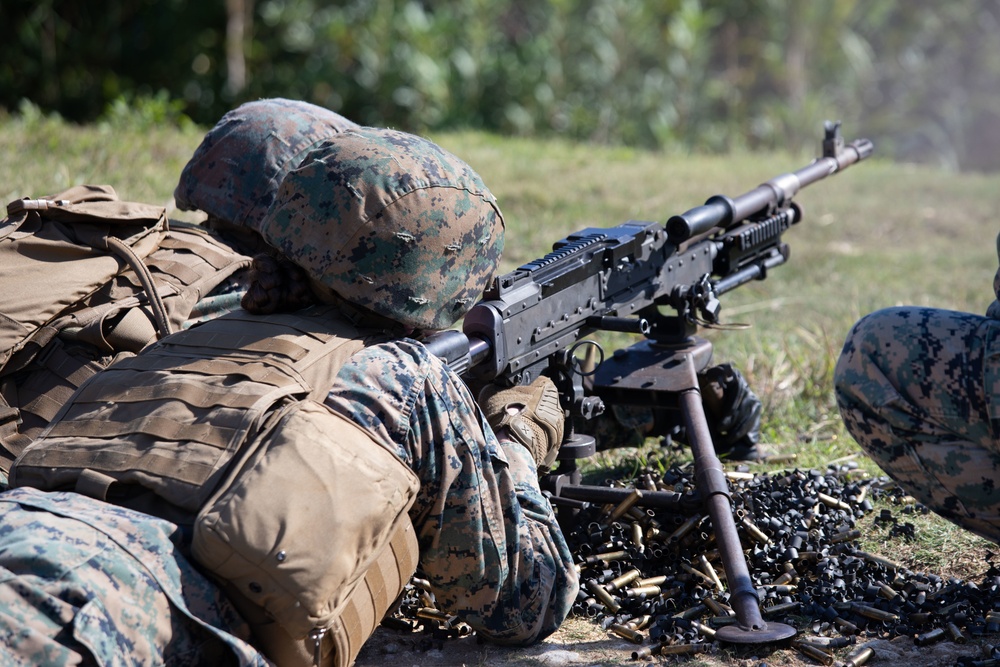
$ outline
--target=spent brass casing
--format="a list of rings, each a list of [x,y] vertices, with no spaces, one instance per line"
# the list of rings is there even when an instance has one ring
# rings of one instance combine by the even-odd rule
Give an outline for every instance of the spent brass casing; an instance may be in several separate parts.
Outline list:
[[[766,616],[781,613],[786,613],[798,610],[801,606],[801,602],[795,601],[792,602],[782,603],[761,609],[762,614]]]
[[[858,603],[851,603],[851,610],[858,614],[874,620],[885,621],[896,621],[900,618],[896,614]]]
[[[735,616],[725,615],[727,616],[714,616],[709,619],[709,623],[715,627],[723,627],[739,623],[739,619]]]
[[[710,597],[706,597],[702,599],[702,603],[716,616],[728,616],[733,615],[732,609],[722,604]]]
[[[693,567],[687,563],[681,562],[680,567],[685,571],[693,575],[708,584],[714,587],[714,583],[708,575]]]
[[[861,667],[871,658],[874,653],[873,649],[869,647],[864,647],[848,655],[844,662],[844,667]]]
[[[857,626],[843,618],[835,617],[832,621],[834,624],[842,634],[858,634],[859,630]]]
[[[585,559],[585,564],[596,564],[602,562],[609,562],[615,560],[620,560],[627,557],[627,552],[623,550],[619,550],[615,551],[612,551],[596,554],[589,556]]]
[[[717,590],[721,592],[725,589],[715,569],[704,554],[700,554],[698,558],[700,568],[712,579]]]
[[[859,504],[863,502],[867,495],[869,487],[868,485],[864,485],[859,492],[856,497],[855,501]]]
[[[645,547],[644,533],[642,525],[638,522],[633,522],[631,525],[632,541],[639,550],[640,552],[644,551]]]
[[[712,639],[716,636],[716,630],[698,621],[691,621],[691,625],[698,633],[707,638]]]
[[[945,627],[952,641],[957,644],[963,644],[967,643],[967,639],[961,631],[959,627],[953,622],[948,622]]]
[[[632,569],[609,582],[606,586],[607,590],[614,591],[636,580],[641,577],[641,572],[637,569]]]
[[[705,604],[698,604],[688,609],[680,611],[672,616],[675,618],[680,618],[688,620],[696,618],[707,611]]]
[[[914,638],[914,644],[918,646],[924,646],[944,639],[946,635],[946,632],[944,628],[937,628],[926,633],[918,635]]]
[[[821,502],[829,507],[836,509],[844,510],[849,512],[853,512],[853,509],[851,505],[836,498],[818,491],[817,497]]]
[[[659,652],[660,655],[677,655],[692,654],[706,651],[708,647],[707,644],[676,644],[672,645],[662,645]]]
[[[814,645],[798,642],[792,644],[800,653],[819,662],[824,665],[832,665],[834,659],[832,655]]]
[[[796,574],[793,572],[784,572],[775,579],[773,583],[775,585],[784,585],[794,580]]]
[[[861,534],[861,531],[857,529],[847,530],[833,535],[829,540],[830,545],[860,538]]]
[[[616,623],[610,626],[611,631],[617,635],[635,644],[642,644],[645,640],[645,634],[621,624]]]
[[[655,585],[647,585],[628,589],[625,591],[625,595],[630,598],[645,596],[659,595],[661,591],[660,587]]]
[[[859,550],[853,554],[868,562],[879,565],[894,571],[899,571],[903,569],[897,564],[887,559]]]
[[[843,637],[805,636],[797,640],[799,643],[808,643],[827,650],[845,647],[854,644],[853,638]]]
[[[656,644],[654,645],[645,647],[633,652],[632,657],[633,660],[641,660],[658,654],[663,645],[661,644]]]
[[[586,581],[586,586],[599,602],[600,602],[608,609],[616,614],[620,609],[620,605],[611,595],[606,589],[593,580]]]
[[[450,629],[458,620],[457,616],[448,614],[437,609],[423,607],[416,610],[415,617],[425,620],[429,620],[437,622],[442,629]]]
[[[655,618],[649,614],[628,620],[624,625],[635,630],[642,630],[649,626]]]
[[[741,524],[753,540],[762,544],[767,544],[770,542],[770,538],[753,523],[748,518],[743,518],[740,522]]]
[[[608,518],[608,523],[613,523],[619,519],[642,498],[642,492],[638,489],[633,489],[628,496],[619,503],[611,512]]]
[[[678,586],[673,588],[661,591],[659,598],[662,599],[671,599],[676,597],[682,594],[684,590],[683,586]]]
[[[898,596],[898,592],[896,591],[889,585],[884,583],[879,583],[880,594],[890,601]]]
[[[694,529],[703,517],[696,515],[689,518],[683,523],[672,533],[668,537],[666,541],[669,543],[679,541]]]

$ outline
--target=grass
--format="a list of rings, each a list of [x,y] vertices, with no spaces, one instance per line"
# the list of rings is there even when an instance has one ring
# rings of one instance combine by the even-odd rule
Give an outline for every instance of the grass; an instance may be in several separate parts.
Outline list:
[[[832,368],[849,327],[863,314],[885,306],[913,303],[982,313],[993,299],[991,285],[996,266],[996,212],[1000,207],[1000,175],[956,174],[927,168],[894,164],[874,158],[798,194],[807,219],[785,235],[792,248],[790,263],[772,272],[769,278],[723,296],[723,320],[748,325],[744,329],[702,331],[715,347],[715,361],[733,361],[764,401],[763,436],[779,453],[797,455],[795,466],[824,468],[829,461],[856,454],[861,467],[873,475],[881,474],[845,432],[832,397]],[[737,154],[728,157],[655,153],[564,142],[512,139],[467,132],[437,135],[433,138],[476,168],[498,198],[507,222],[507,246],[502,268],[507,271],[548,251],[553,242],[585,226],[606,227],[631,219],[662,221],[717,194],[739,195],[771,177],[804,166],[813,156],[782,154]],[[0,195],[5,200],[54,193],[73,184],[112,183],[122,198],[172,206],[172,192],[182,167],[201,139],[203,130],[116,125],[78,127],[31,112],[22,116],[0,116]],[[974,579],[983,571],[989,544],[933,516],[915,515],[916,540],[890,539],[870,520],[862,521],[864,548],[893,557],[912,568]],[[625,474],[649,453],[629,450],[598,457],[591,465],[599,474]],[[628,345],[628,339],[618,336],[605,344]]]

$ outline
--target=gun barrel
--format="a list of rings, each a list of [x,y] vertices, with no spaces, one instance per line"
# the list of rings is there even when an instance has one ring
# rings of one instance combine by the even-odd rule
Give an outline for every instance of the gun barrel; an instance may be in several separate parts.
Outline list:
[[[709,198],[705,204],[669,218],[666,227],[669,241],[676,245],[718,227],[727,228],[773,206],[783,205],[795,195],[800,189],[837,172],[870,156],[874,150],[874,144],[868,139],[859,139],[845,146],[839,146],[835,154],[826,154],[799,170],[773,178],[754,189],[733,199],[719,194]]]
[[[462,332],[454,329],[436,332],[423,341],[425,346],[431,354],[444,360],[456,374],[462,375],[492,356],[493,352],[492,348],[488,342],[476,336],[468,336]]]

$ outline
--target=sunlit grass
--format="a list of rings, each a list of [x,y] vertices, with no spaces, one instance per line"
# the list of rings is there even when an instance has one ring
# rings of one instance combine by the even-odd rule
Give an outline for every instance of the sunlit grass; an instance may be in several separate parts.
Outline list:
[[[982,312],[994,298],[991,288],[996,265],[996,211],[1000,209],[1000,176],[955,174],[888,163],[876,158],[806,189],[798,197],[807,218],[784,236],[792,248],[790,263],[773,271],[769,278],[723,296],[723,321],[747,327],[701,332],[715,347],[714,361],[733,361],[765,404],[762,439],[779,454],[795,456],[793,463],[751,466],[756,471],[791,467],[824,469],[829,461],[853,455],[870,475],[880,474],[843,429],[832,395],[832,368],[848,330],[859,317],[878,308],[900,304],[918,304]],[[771,177],[803,166],[812,156],[781,154],[719,156],[673,155],[554,141],[503,138],[477,133],[455,133],[432,137],[478,170],[498,198],[506,219],[508,241],[502,269],[508,270],[546,253],[554,242],[581,228],[613,226],[630,219],[662,222],[716,194],[739,195]],[[171,206],[173,190],[183,165],[198,144],[203,130],[137,127],[127,125],[79,127],[35,114],[24,117],[0,117],[0,197],[10,199],[51,194],[78,183],[112,184],[123,198]],[[913,516],[917,537],[911,544],[885,538],[871,521],[862,521],[865,544],[874,551],[892,552],[911,568],[967,577],[979,573],[986,544],[936,517]],[[662,461],[655,448],[600,454],[587,466],[593,477],[634,474],[638,466]],[[627,335],[603,337],[608,349],[632,343]]]

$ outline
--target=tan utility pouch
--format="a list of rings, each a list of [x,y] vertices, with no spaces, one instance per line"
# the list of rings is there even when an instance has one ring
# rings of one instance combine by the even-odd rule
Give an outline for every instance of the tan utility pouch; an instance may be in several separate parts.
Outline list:
[[[250,602],[230,586],[224,584],[227,596],[242,614],[254,634],[254,643],[274,662],[282,667],[349,667],[353,665],[362,648],[397,600],[417,568],[419,557],[418,545],[412,521],[400,521],[400,526],[366,573],[361,583],[352,590],[341,613],[328,628],[317,628],[304,639],[294,639],[259,607]]]
[[[276,621],[294,642],[306,642],[314,631],[335,629],[351,594],[400,528],[410,521],[407,514],[420,484],[415,474],[387,449],[375,442],[363,428],[314,401],[307,400],[294,404],[272,431],[255,444],[201,511],[195,523],[192,551],[197,561]]]

